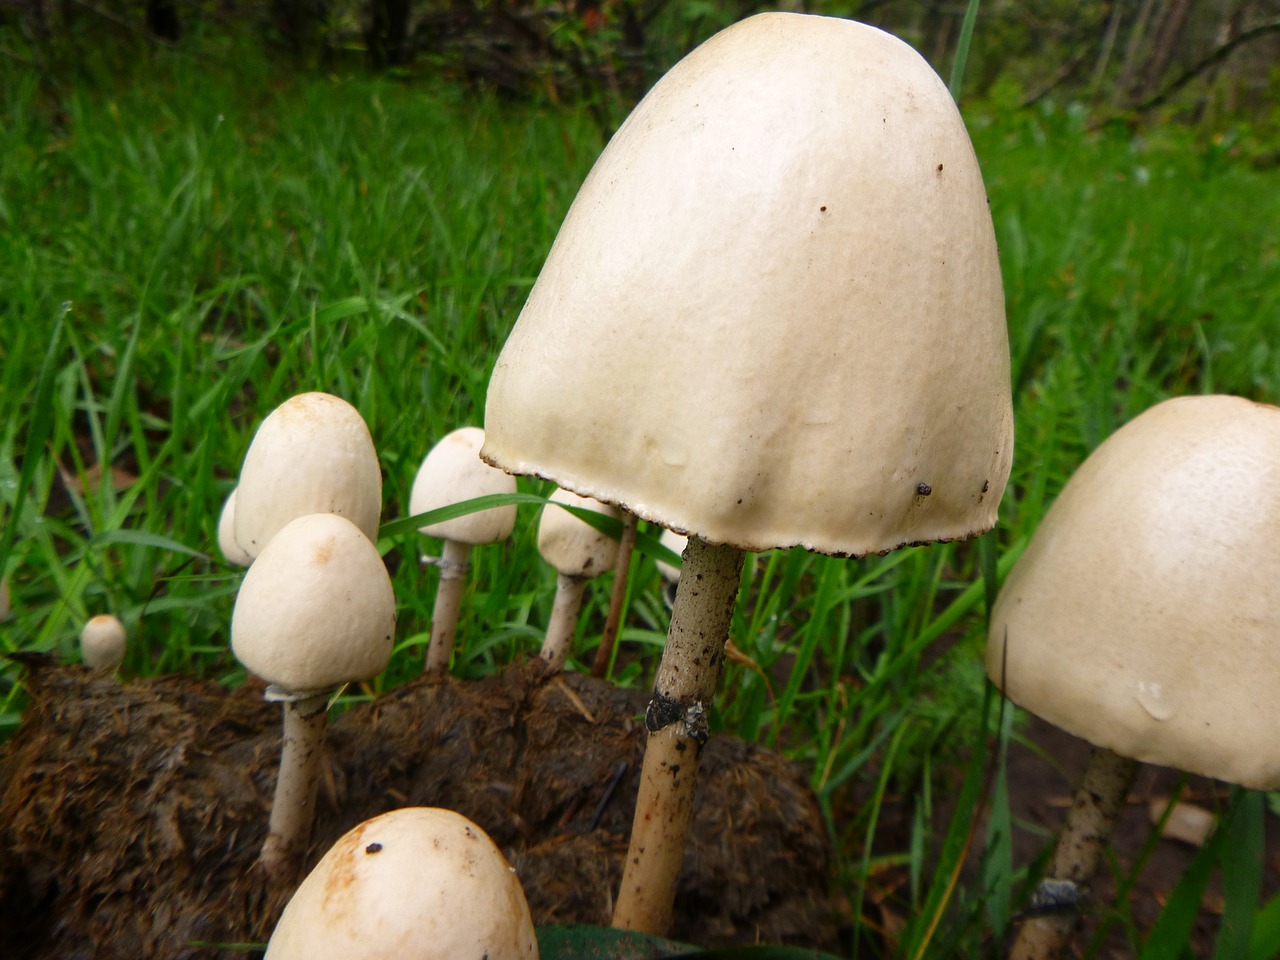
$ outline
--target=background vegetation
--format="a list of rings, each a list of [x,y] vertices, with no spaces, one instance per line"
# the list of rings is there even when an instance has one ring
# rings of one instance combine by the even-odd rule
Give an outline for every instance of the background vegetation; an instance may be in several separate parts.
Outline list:
[[[652,1],[570,7],[456,2],[413,7],[401,54],[379,47],[378,9],[312,0],[311,17],[293,0],[270,4],[12,4],[0,10],[0,516],[0,569],[11,578],[15,607],[0,631],[2,650],[45,650],[75,660],[75,635],[87,615],[114,611],[131,627],[127,674],[184,671],[234,684],[244,676],[227,651],[227,622],[240,575],[216,554],[215,524],[255,426],[274,405],[302,389],[325,389],[353,401],[368,421],[384,465],[387,521],[403,517],[417,462],[436,439],[462,423],[480,424],[489,369],[583,176],[637,90],[689,45],[750,7]],[[1019,444],[999,530],[979,543],[915,549],[855,562],[777,551],[749,562],[732,637],[745,655],[731,667],[715,723],[778,746],[807,766],[841,854],[839,881],[854,915],[876,918],[866,903],[888,896],[907,927],[863,948],[971,956],[999,935],[1019,897],[997,793],[991,838],[966,834],[986,784],[981,743],[1000,724],[982,683],[983,573],[1007,569],[1057,491],[1086,454],[1120,424],[1166,395],[1216,391],[1280,401],[1280,192],[1277,188],[1273,70],[1246,59],[1271,51],[1268,3],[984,5],[963,104],[988,185],[1004,265]],[[474,676],[535,648],[551,605],[553,576],[535,554],[530,510],[508,546],[476,551],[454,672]],[[436,545],[402,532],[382,539],[400,602],[398,653],[389,672],[357,699],[416,674],[429,623],[433,578],[415,560]],[[616,680],[644,686],[667,625],[655,571],[646,559],[637,568]],[[883,3],[823,7],[893,24],[947,70],[960,10],[938,4]],[[23,691],[15,669],[0,664],[0,735],[20,725]],[[965,843],[987,848],[985,876],[957,889],[952,883]],[[599,635],[603,588],[583,612],[579,637]],[[1229,54],[1179,88],[1179,78],[1231,42]]]

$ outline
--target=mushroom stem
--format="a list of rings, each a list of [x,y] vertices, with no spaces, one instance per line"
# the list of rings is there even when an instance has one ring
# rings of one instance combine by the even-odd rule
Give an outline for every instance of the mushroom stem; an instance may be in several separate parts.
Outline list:
[[[553,606],[540,656],[556,669],[562,668],[570,649],[588,578],[558,573],[556,590]]]
[[[269,686],[266,698],[283,700],[284,716],[281,758],[267,837],[260,852],[260,861],[270,877],[278,882],[291,883],[297,879],[310,835],[313,818],[328,704],[328,693],[292,695]]]
[[[620,626],[629,577],[630,565],[635,542],[638,517],[625,509],[622,513],[622,525],[609,608],[601,638],[591,669],[591,676],[598,679],[604,677],[607,672]]]
[[[431,635],[425,665],[425,672],[429,674],[441,674],[447,672],[454,647],[463,586],[471,568],[469,557],[472,548],[470,544],[446,539],[443,543],[442,555],[437,562],[440,571],[440,575],[433,612]]]
[[[707,715],[722,674],[724,654],[744,556],[737,547],[709,544],[691,535],[683,556],[683,569],[666,644],[645,719],[649,732],[630,843],[612,925],[662,936],[670,927],[676,882],[690,825],[701,749],[708,737]]]
[[[1022,926],[1010,955],[1011,960],[1052,960],[1063,955],[1078,925],[1078,896],[1096,873],[1116,819],[1123,805],[1137,768],[1136,761],[1120,756],[1107,748],[1094,748],[1082,782],[1076,793],[1049,865],[1032,902],[1033,914]]]

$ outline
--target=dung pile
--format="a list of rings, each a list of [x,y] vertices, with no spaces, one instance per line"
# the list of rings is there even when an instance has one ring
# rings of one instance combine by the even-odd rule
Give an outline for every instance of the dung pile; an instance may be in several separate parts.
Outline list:
[[[121,683],[106,675],[26,658],[31,704],[18,735],[0,756],[0,941],[24,957],[64,960],[157,957],[186,958],[245,957],[234,945],[265,942],[291,890],[272,887],[254,863],[266,829],[279,753],[280,714],[252,684],[233,692],[190,678],[165,677]],[[308,867],[351,825],[406,804],[445,806],[461,811],[488,831],[518,869],[537,923],[607,923],[626,848],[644,739],[643,695],[575,674],[553,674],[536,661],[479,681],[424,678],[344,713],[328,729],[324,770]],[[711,945],[761,941],[831,947],[836,935],[828,895],[830,851],[816,804],[800,770],[770,751],[719,735],[705,749],[693,830],[676,904],[675,938]]]

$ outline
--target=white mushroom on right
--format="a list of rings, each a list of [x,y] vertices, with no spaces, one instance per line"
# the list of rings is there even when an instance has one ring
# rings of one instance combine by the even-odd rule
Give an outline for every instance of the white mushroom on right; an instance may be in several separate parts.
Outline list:
[[[481,828],[453,810],[412,807],[394,810],[363,822],[341,837],[303,881],[284,910],[267,946],[265,960],[539,960],[536,933],[520,881],[500,850]]]
[[[1096,869],[1138,761],[1156,763],[1258,789],[1280,789],[1280,715],[1274,706],[1280,661],[1280,539],[1280,409],[1234,396],[1191,396],[1160,402],[1122,427],[1091,454],[1062,490],[1004,583],[991,616],[986,662],[988,675],[1014,703],[1096,746],[1092,760],[1045,874],[1054,889],[1087,885]],[[1025,921],[1013,951],[1018,960],[1058,957],[1069,943],[1079,917],[1054,911]]]
[[[749,18],[712,37],[665,74],[615,134],[579,191],[493,372],[487,397],[484,459],[513,473],[534,474],[689,536],[668,638],[646,719],[649,731],[632,838],[614,916],[614,925],[663,934],[670,921],[708,713],[719,682],[744,552],[796,546],[838,555],[880,554],[904,545],[974,536],[994,525],[1013,449],[1008,337],[995,239],[982,178],[963,121],[944,83],[914,49],[876,28],[835,18],[769,12]]]

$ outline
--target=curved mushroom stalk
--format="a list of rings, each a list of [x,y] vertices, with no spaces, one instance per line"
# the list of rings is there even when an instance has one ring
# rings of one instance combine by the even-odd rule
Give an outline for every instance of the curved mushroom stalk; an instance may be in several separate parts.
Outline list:
[[[323,743],[327,719],[328,693],[291,693],[269,685],[264,699],[283,703],[283,731],[281,757],[267,835],[260,853],[260,860],[269,876],[286,882],[298,875],[310,836],[323,753]]]
[[[1067,908],[1035,912],[1023,925],[1010,955],[1011,960],[1049,960],[1063,956],[1079,924],[1079,914],[1076,908],[1083,892],[1096,874],[1113,829],[1135,775],[1138,763],[1104,748],[1095,748],[1060,835],[1044,878],[1032,900],[1032,907],[1058,905]]]
[[[443,543],[442,556],[433,562],[440,572],[432,618],[429,644],[424,667],[426,674],[440,674],[447,673],[454,648],[464,586],[471,570],[470,557],[472,546],[468,543],[446,539]]]
[[[540,653],[541,658],[557,669],[562,668],[570,650],[587,583],[587,578],[558,572],[556,591],[544,641]]]
[[[737,596],[744,552],[732,546],[711,546],[695,536],[688,538],[668,636],[645,721],[649,734],[645,751],[634,823],[612,925],[642,931],[665,930],[670,927],[674,891],[688,833],[701,750],[709,735],[707,717],[723,671],[724,653]]]

